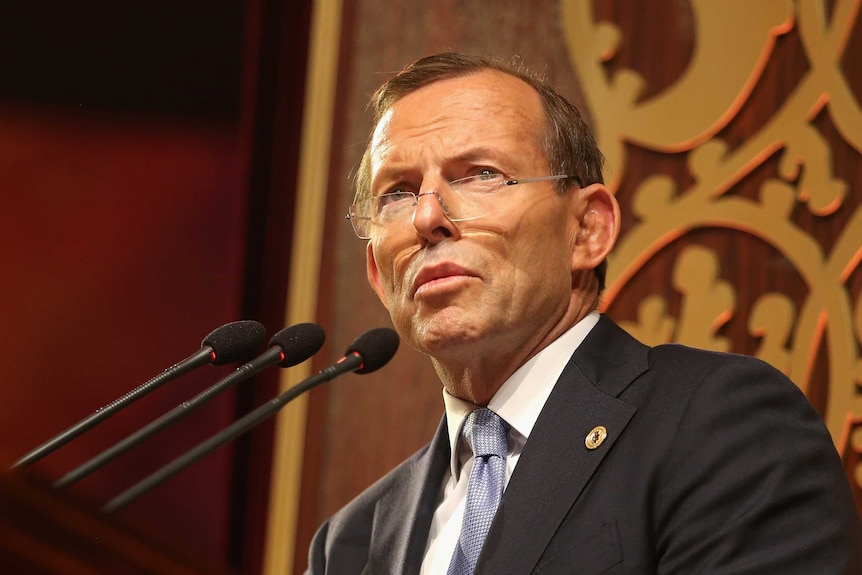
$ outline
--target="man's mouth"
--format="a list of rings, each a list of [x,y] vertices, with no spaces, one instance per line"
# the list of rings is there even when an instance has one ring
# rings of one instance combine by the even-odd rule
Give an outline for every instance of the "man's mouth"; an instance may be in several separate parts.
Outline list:
[[[412,295],[414,296],[435,286],[442,285],[465,278],[474,278],[478,277],[476,274],[455,264],[448,263],[444,264],[439,264],[423,268],[417,275],[412,285]]]

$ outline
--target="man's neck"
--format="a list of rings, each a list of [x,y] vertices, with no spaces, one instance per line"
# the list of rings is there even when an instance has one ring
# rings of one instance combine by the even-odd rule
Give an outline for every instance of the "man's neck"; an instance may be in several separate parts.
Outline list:
[[[469,346],[461,347],[457,353],[443,357],[432,357],[432,363],[446,391],[452,395],[481,406],[487,405],[500,388],[517,369],[580,321],[593,310],[593,305],[567,309],[567,313],[548,330],[534,340],[518,342],[505,341],[485,342],[481,351],[473,349]]]

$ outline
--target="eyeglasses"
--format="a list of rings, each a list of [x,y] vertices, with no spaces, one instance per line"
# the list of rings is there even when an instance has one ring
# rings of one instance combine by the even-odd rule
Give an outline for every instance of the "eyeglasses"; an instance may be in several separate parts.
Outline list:
[[[431,191],[419,193],[405,189],[398,189],[392,192],[364,198],[356,201],[351,205],[345,218],[349,220],[357,236],[361,239],[369,239],[387,236],[393,229],[407,224],[410,220],[421,196],[435,195],[440,203],[444,213],[449,220],[455,222],[477,219],[486,214],[489,200],[494,197],[495,193],[507,187],[522,184],[571,178],[580,183],[580,177],[572,175],[557,175],[518,179],[506,179],[504,175],[497,173],[485,173],[458,179],[448,182],[448,192],[445,201],[438,191]]]

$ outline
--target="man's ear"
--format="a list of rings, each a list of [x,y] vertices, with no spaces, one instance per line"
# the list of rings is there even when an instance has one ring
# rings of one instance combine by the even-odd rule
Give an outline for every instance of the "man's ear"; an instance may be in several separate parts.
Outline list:
[[[593,269],[606,259],[616,242],[619,234],[621,218],[619,205],[614,195],[603,185],[596,183],[576,191],[573,208],[573,214],[576,219],[576,233],[571,262],[573,271],[589,269]]]
[[[366,248],[366,264],[368,281],[375,293],[376,293],[383,304],[388,310],[388,306],[384,291],[381,284],[379,272],[373,250],[372,241],[368,241]]]

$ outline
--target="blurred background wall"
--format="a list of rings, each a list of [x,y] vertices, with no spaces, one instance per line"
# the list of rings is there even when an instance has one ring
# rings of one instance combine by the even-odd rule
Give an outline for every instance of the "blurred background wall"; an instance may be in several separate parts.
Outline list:
[[[608,160],[605,177],[623,206],[623,233],[611,263],[604,310],[649,344],[669,341],[756,355],[784,370],[806,393],[826,421],[858,497],[860,492],[862,346],[862,20],[859,1],[565,0],[531,3],[517,1],[267,0],[140,5],[87,1],[63,8],[29,5],[0,8],[0,270],[0,353],[8,375],[0,380],[0,463],[7,462],[196,350],[202,337],[221,323],[242,318],[260,319],[272,333],[295,321],[318,321],[328,332],[324,350],[303,367],[259,375],[74,487],[70,495],[96,506],[294,381],[335,361],[358,332],[390,321],[365,281],[364,250],[342,217],[351,199],[350,174],[362,154],[371,121],[365,105],[374,89],[406,64],[428,53],[454,50],[520,60],[543,73],[589,117]],[[442,415],[439,384],[426,358],[404,346],[388,367],[359,379],[353,374],[309,394],[280,417],[200,462],[121,511],[120,520],[246,574],[301,572],[313,530],[330,514],[428,440]],[[35,466],[33,472],[50,480],[213,382],[231,368],[206,368],[165,387]]]
[[[67,4],[52,2],[4,3],[0,11],[0,296],[0,357],[8,371],[0,380],[0,460],[4,467],[35,446],[197,350],[205,335],[224,322],[245,318],[262,320],[271,334],[283,327],[311,2],[114,2],[86,0]],[[259,573],[268,494],[272,423],[210,456],[118,514],[121,521],[218,564]],[[69,496],[97,507],[275,393],[278,373],[265,373],[222,396],[69,489]],[[32,473],[51,481],[227,374],[236,366],[205,367],[157,390],[30,468]]]

